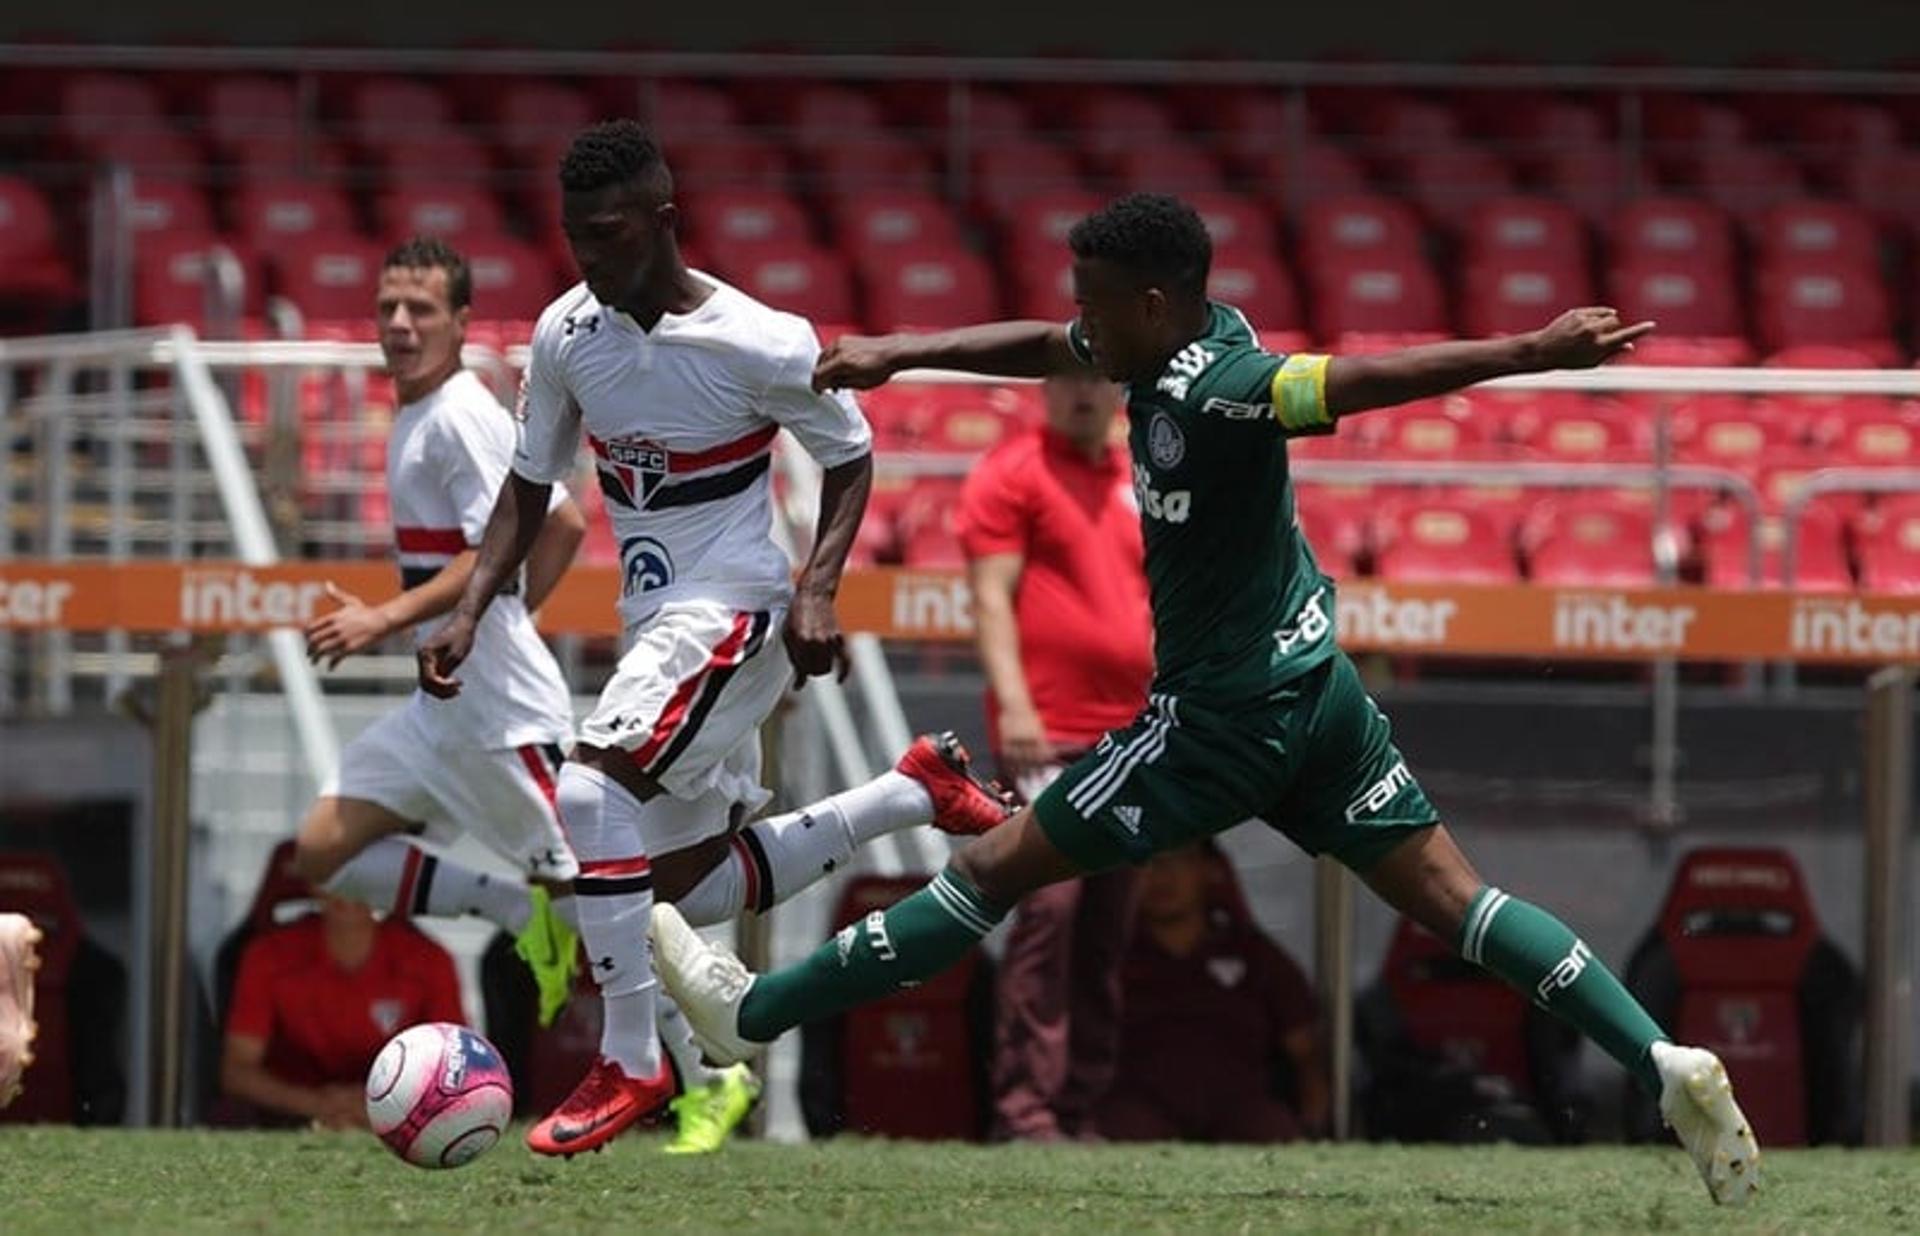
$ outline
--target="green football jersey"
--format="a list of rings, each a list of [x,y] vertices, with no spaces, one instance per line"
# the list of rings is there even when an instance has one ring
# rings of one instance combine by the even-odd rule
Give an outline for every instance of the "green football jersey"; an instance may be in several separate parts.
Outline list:
[[[1155,692],[1217,700],[1244,700],[1260,696],[1320,664],[1335,652],[1334,585],[1321,571],[1296,522],[1286,443],[1287,437],[1333,430],[1324,398],[1326,356],[1280,356],[1264,351],[1241,311],[1213,302],[1205,331],[1175,355],[1155,382],[1131,384],[1128,391],[1129,440],[1135,493],[1142,521],[1155,641]],[[1082,360],[1092,362],[1077,320],[1067,328],[1070,346]]]

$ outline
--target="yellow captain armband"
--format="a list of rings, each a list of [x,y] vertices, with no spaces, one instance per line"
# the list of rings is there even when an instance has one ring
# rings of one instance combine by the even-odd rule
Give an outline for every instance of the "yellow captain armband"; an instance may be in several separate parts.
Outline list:
[[[1334,420],[1327,406],[1325,390],[1327,369],[1331,359],[1328,355],[1299,353],[1289,355],[1275,372],[1271,382],[1271,395],[1275,418],[1286,431],[1306,432],[1332,427]]]

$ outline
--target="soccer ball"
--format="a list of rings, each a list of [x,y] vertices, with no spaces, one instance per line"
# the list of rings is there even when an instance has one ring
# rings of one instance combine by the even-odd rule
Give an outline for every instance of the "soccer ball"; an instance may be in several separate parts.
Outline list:
[[[497,1049],[482,1036],[462,1026],[445,1023],[424,1023],[408,1028],[391,1038],[376,1058],[366,1081],[366,1107],[372,1130],[398,1157],[417,1166],[434,1169],[459,1167],[480,1156],[498,1140],[511,1117],[513,1093],[511,1078]]]

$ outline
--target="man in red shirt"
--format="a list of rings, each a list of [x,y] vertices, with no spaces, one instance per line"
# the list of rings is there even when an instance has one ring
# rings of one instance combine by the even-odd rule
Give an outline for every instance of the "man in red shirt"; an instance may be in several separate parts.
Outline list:
[[[403,918],[378,921],[363,904],[325,895],[320,913],[268,931],[249,943],[242,955],[227,1026],[221,1076],[224,1095],[273,1116],[292,1117],[330,1128],[366,1127],[363,1081],[375,1057],[393,1033],[422,1022],[465,1022],[452,957]]]
[[[967,479],[957,521],[970,572],[978,646],[988,681],[987,729],[1003,774],[1029,801],[1104,733],[1139,713],[1152,672],[1150,623],[1140,528],[1126,449],[1112,436],[1123,388],[1090,375],[1048,378],[1046,425],[996,447]],[[1045,1140],[1075,1135],[1112,1076],[1117,1048],[1118,963],[1126,946],[1134,874],[1125,868],[1045,888],[1020,906],[1002,966],[994,1077],[996,1130],[1001,1136]]]
[[[1121,970],[1126,990],[1117,1078],[1101,1100],[1093,1122],[1100,1135],[1111,1140],[1281,1142],[1323,1131],[1329,1108],[1329,1094],[1321,1061],[1315,1002],[1300,968],[1251,921],[1227,861],[1209,842],[1157,855],[1140,871],[1138,928]]]

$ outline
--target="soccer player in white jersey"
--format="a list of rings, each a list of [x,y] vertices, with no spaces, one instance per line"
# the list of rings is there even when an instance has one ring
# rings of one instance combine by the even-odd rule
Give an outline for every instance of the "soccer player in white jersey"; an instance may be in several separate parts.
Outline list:
[[[981,833],[1006,819],[1006,802],[975,779],[951,735],[919,738],[892,771],[804,810],[731,827],[769,797],[759,784],[758,727],[794,683],[845,666],[833,600],[871,487],[870,432],[852,397],[811,390],[818,339],[806,320],[773,310],[681,261],[670,172],[645,129],[626,121],[596,125],[577,136],[560,166],[563,227],[585,280],[547,308],[536,328],[522,394],[520,445],[482,540],[474,573],[447,623],[420,648],[422,688],[451,697],[493,596],[538,540],[551,485],[569,474],[585,431],[621,550],[626,651],[559,778],[560,817],[579,856],[578,919],[604,1005],[602,1054],[570,1097],[527,1136],[536,1153],[566,1155],[596,1148],[666,1102],[672,1085],[655,1049],[655,983],[647,941],[653,897],[675,902],[690,921],[712,923],[773,904],[835,869],[872,836],[929,822],[951,833]],[[782,426],[825,468],[817,537],[797,581],[772,535],[769,456]]]
[[[439,701],[419,692],[364,731],[344,750],[340,766],[298,830],[294,870],[315,885],[393,913],[432,916],[480,915],[512,932],[540,987],[542,1022],[550,1022],[564,1003],[575,961],[576,936],[541,883],[562,887],[577,874],[577,863],[559,827],[552,800],[563,744],[572,741],[571,694],[529,615],[564,574],[584,534],[584,519],[563,490],[554,490],[549,518],[524,570],[505,583],[478,634],[466,691],[459,700]],[[460,359],[472,288],[464,257],[441,241],[417,238],[390,251],[383,264],[376,296],[379,340],[399,403],[387,446],[387,484],[403,592],[378,606],[330,588],[340,606],[312,622],[306,631],[309,656],[330,666],[387,638],[449,611],[472,576],[476,544],[515,447],[513,417]],[[434,855],[410,838],[424,830],[441,842],[469,834],[522,873],[522,880],[501,879]]]

